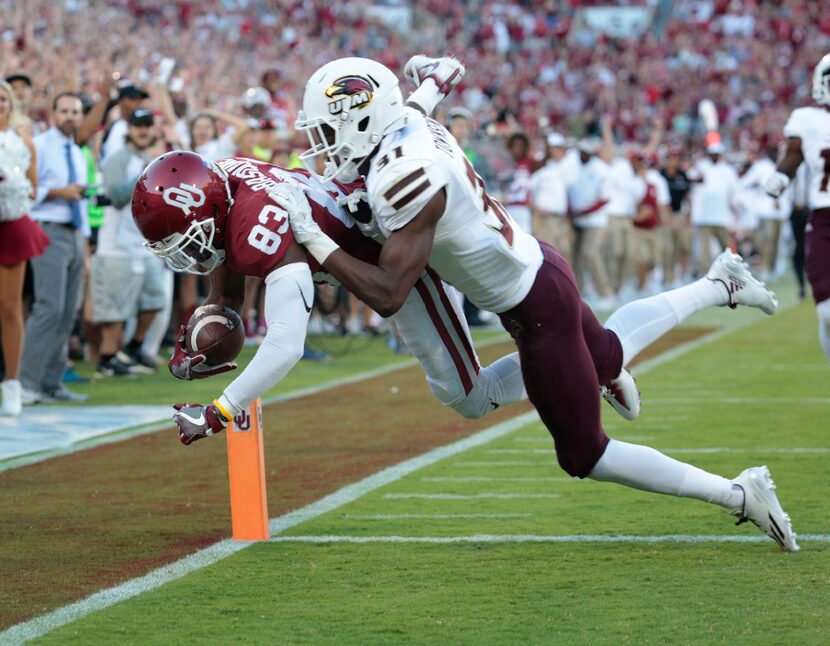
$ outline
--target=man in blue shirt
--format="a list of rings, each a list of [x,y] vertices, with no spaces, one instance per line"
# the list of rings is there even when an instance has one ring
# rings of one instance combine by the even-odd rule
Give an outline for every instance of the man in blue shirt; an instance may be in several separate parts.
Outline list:
[[[26,324],[24,350],[21,364],[20,379],[23,389],[23,404],[52,400],[75,401],[85,400],[86,396],[70,391],[63,386],[62,380],[67,358],[68,341],[79,305],[89,232],[86,203],[84,197],[87,181],[86,159],[75,141],[76,131],[83,118],[81,99],[74,93],[61,93],[53,101],[53,124],[50,129],[34,138],[38,169],[38,188],[35,206],[30,215],[39,222],[51,241],[44,254],[31,260],[34,283],[35,300]]]

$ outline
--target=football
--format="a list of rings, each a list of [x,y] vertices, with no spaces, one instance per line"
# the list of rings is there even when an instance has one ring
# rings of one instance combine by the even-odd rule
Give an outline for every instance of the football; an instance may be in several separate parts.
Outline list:
[[[185,343],[188,355],[205,354],[207,365],[216,365],[232,361],[237,357],[244,344],[244,328],[240,317],[234,310],[225,306],[212,304],[197,308],[189,320],[186,327]]]

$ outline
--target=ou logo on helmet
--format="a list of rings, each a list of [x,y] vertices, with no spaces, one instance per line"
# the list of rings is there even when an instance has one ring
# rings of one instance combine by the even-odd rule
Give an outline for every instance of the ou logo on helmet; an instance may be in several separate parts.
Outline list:
[[[183,183],[178,186],[168,188],[164,190],[162,196],[165,203],[181,209],[187,217],[191,215],[194,208],[202,206],[205,202],[205,193],[199,188],[192,185]]]

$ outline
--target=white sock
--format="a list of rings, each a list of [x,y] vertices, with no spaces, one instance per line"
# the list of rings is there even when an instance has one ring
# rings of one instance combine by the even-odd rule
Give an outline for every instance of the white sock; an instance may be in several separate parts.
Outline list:
[[[830,360],[830,298],[817,304],[819,339],[822,348],[829,362]]]
[[[726,304],[728,296],[725,286],[718,282],[703,278],[688,285],[650,297],[634,301],[623,306],[614,312],[605,324],[606,328],[613,331],[619,338],[623,348],[623,367],[627,364],[643,350],[690,315],[708,307]]]
[[[634,488],[657,493],[693,498],[720,505],[732,511],[742,508],[743,502],[743,490],[724,477],[711,474],[691,465],[677,461],[652,448],[623,442],[611,439],[604,453],[590,474],[590,478],[598,481],[613,482]]]

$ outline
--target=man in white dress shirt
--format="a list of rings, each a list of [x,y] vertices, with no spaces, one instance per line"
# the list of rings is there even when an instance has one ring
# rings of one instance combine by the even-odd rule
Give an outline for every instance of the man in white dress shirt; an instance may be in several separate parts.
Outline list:
[[[34,138],[38,167],[38,191],[31,217],[40,223],[51,242],[44,254],[30,261],[33,273],[35,298],[31,312],[26,322],[24,351],[21,363],[20,380],[23,388],[22,399],[24,404],[53,400],[85,401],[86,396],[70,391],[63,386],[62,379],[66,364],[69,338],[78,308],[89,233],[85,195],[87,180],[87,166],[83,154],[75,141],[76,131],[83,117],[81,100],[75,93],[61,93],[53,101],[52,128]]]

